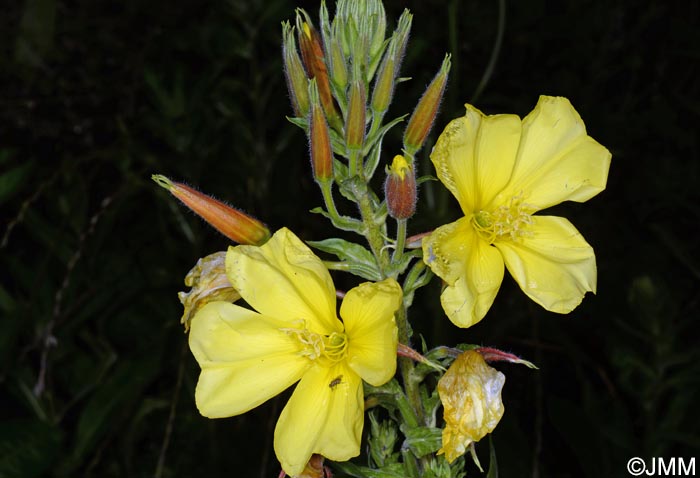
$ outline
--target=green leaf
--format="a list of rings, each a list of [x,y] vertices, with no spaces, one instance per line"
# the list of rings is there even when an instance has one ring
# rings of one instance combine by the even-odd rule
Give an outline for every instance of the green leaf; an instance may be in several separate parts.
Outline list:
[[[438,451],[442,445],[442,431],[440,428],[428,427],[415,427],[402,430],[406,438],[403,446],[407,446],[418,458]]]
[[[363,153],[364,156],[367,156],[372,148],[373,148],[376,142],[381,140],[386,133],[394,126],[403,121],[409,114],[406,114],[396,118],[390,122],[380,128],[377,132],[367,139],[365,145]]]
[[[308,128],[308,122],[309,121],[304,118],[291,117],[287,116],[287,120],[291,123],[299,127],[305,131],[306,132]]]
[[[382,278],[379,268],[372,253],[361,245],[337,238],[331,238],[320,241],[306,241],[310,246],[322,251],[333,254],[346,263],[347,263],[348,271],[367,279],[375,281]]]
[[[60,429],[56,428],[36,419],[18,419],[14,420],[6,420],[0,424],[0,478],[30,478],[40,476],[51,466],[59,453],[62,436]]]
[[[335,463],[333,467],[343,473],[353,477],[362,478],[406,478],[406,474],[403,465],[399,463],[392,464],[379,469],[373,469],[368,467],[356,465],[350,462],[345,462],[341,463]]]
[[[495,449],[493,442],[492,436],[489,434],[489,467],[486,478],[498,478],[498,467]]]

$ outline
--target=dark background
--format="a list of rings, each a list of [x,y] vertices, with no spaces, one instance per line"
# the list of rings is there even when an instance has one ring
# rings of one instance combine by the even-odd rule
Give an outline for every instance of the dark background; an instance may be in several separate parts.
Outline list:
[[[106,477],[276,476],[279,470],[272,451],[272,431],[285,396],[237,418],[212,421],[198,415],[193,398],[198,372],[179,322],[184,275],[200,256],[227,248],[228,242],[150,181],[153,172],[188,182],[265,220],[273,230],[286,225],[304,239],[323,239],[334,233],[323,218],[306,213],[321,202],[311,178],[304,134],[284,118],[291,113],[280,65],[280,21],[293,18],[295,6],[303,6],[316,18],[317,2],[267,1],[16,0],[4,5],[0,17],[0,325],[0,477],[67,476]],[[612,150],[613,158],[607,190],[586,204],[563,204],[551,213],[569,217],[597,251],[599,289],[568,317],[548,313],[529,301],[508,277],[487,319],[471,329],[457,330],[439,310],[437,281],[418,293],[410,321],[430,346],[476,343],[500,347],[537,363],[538,372],[514,365],[498,365],[507,376],[504,418],[492,436],[503,477],[625,477],[629,457],[699,457],[698,415],[700,274],[698,164],[700,4],[693,2],[507,0],[502,44],[490,77],[484,79],[497,37],[499,2],[490,0],[406,1],[415,18],[402,74],[413,79],[398,86],[391,116],[410,112],[447,51],[453,53],[451,78],[431,142],[449,119],[463,114],[463,103],[471,101],[485,112],[528,114],[541,94],[568,96],[585,121],[590,135]],[[422,186],[418,215],[409,225],[410,234],[430,229],[459,217],[457,203],[437,183]],[[400,150],[400,126],[385,139],[385,161]],[[387,0],[388,22],[393,26],[404,5]],[[427,146],[419,155],[422,172],[431,173]],[[478,445],[485,463],[488,445]]]

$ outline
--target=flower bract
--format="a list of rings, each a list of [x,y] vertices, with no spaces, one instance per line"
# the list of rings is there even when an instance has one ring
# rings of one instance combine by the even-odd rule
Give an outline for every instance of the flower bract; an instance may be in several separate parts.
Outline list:
[[[212,418],[234,416],[250,410],[299,381],[278,420],[274,435],[274,448],[284,471],[291,476],[300,474],[314,452],[332,460],[343,461],[359,454],[364,408],[362,380],[378,387],[390,380],[396,369],[397,329],[393,316],[402,301],[402,291],[397,282],[390,278],[376,283],[364,283],[348,291],[340,307],[340,320],[336,311],[336,292],[329,273],[319,258],[288,229],[282,228],[263,246],[241,246],[229,248],[226,259],[226,271],[231,284],[255,311],[227,302],[212,302],[203,307],[192,320],[189,340],[191,351],[202,368],[195,394],[197,406],[203,415]]]
[[[596,292],[596,265],[593,249],[566,218],[533,214],[567,200],[584,202],[605,189],[611,157],[610,152],[587,134],[583,121],[566,98],[542,96],[534,110],[522,120],[516,115],[485,115],[469,104],[466,115],[450,122],[439,138],[431,155],[439,179],[457,199],[465,217],[439,228],[423,241],[424,260],[446,284],[441,296],[442,305],[449,318],[458,326],[469,327],[483,318],[491,306],[503,279],[505,266],[524,292],[533,300],[549,311],[567,314],[578,305],[587,291]]]

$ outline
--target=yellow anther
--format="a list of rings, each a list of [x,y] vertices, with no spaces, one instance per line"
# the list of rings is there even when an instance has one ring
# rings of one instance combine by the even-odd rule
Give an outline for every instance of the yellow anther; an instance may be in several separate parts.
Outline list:
[[[491,212],[482,210],[477,212],[472,215],[470,221],[475,230],[483,239],[492,244],[498,240],[518,240],[519,238],[531,235],[531,231],[528,230],[528,226],[534,223],[531,215],[532,207],[523,202],[522,196],[518,195],[511,198],[507,204],[499,206]]]
[[[279,330],[285,333],[296,339],[301,346],[299,353],[313,361],[318,359],[326,362],[326,367],[341,361],[346,357],[348,344],[346,334],[335,332],[329,335],[324,335],[318,334],[307,329],[305,321],[302,321],[301,328],[284,328]]]

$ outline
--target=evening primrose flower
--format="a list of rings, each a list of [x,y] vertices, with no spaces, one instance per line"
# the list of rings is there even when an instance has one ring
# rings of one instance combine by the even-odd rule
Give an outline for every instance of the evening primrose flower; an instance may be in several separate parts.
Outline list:
[[[319,258],[288,229],[282,228],[263,246],[241,246],[229,248],[226,259],[226,271],[231,284],[255,311],[227,302],[212,302],[203,307],[192,320],[189,341],[190,347],[202,370],[194,395],[201,415],[212,418],[227,417],[244,413],[300,381],[278,420],[274,435],[274,448],[284,471],[290,475],[300,475],[314,452],[340,462],[359,455],[364,409],[362,379],[375,386],[383,385],[394,375],[396,367],[397,333],[394,315],[402,300],[402,290],[394,279],[373,283],[364,283],[348,291],[340,307],[340,321],[336,314],[336,292],[329,273]]]
[[[444,410],[445,427],[442,434],[442,446],[437,454],[445,454],[445,458],[451,463],[464,453],[469,445],[480,440],[487,434],[493,431],[503,416],[504,410],[501,394],[505,379],[503,374],[489,366],[479,352],[471,350],[459,355],[438,383],[438,391]]]
[[[431,155],[438,177],[457,199],[464,214],[460,219],[437,229],[423,241],[424,260],[446,284],[441,296],[442,305],[449,318],[458,326],[469,327],[482,319],[492,304],[504,276],[504,264],[526,295],[549,311],[566,314],[578,305],[587,291],[596,292],[596,264],[593,249],[569,221],[560,217],[532,215],[536,212],[567,200],[584,202],[605,189],[611,156],[608,150],[587,135],[583,121],[566,98],[541,96],[534,110],[521,121],[516,115],[485,115],[471,105],[466,105],[467,115],[450,122],[439,138]]]

